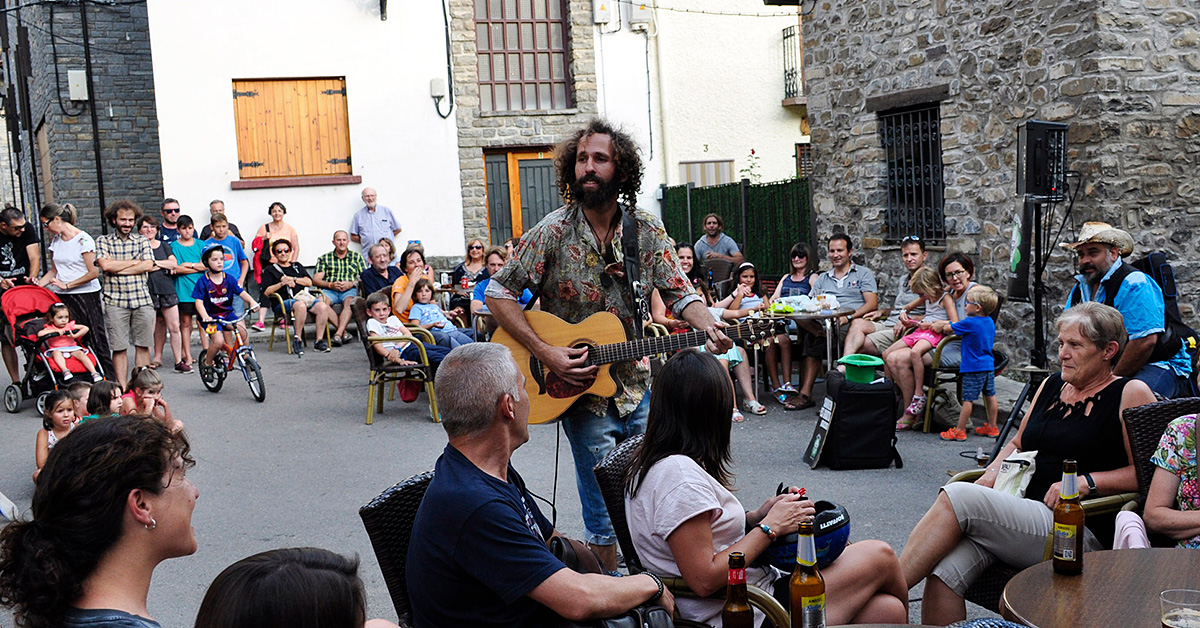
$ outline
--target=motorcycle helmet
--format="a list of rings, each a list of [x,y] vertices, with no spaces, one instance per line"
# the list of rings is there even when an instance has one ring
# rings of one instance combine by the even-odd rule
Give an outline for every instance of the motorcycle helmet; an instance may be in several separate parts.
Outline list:
[[[822,500],[813,503],[816,509],[813,524],[818,568],[824,568],[833,562],[843,551],[848,542],[850,533],[850,518],[845,508],[831,502]],[[753,564],[759,565],[770,564],[786,573],[791,573],[795,569],[798,540],[798,534],[793,533],[776,538],[769,547]]]

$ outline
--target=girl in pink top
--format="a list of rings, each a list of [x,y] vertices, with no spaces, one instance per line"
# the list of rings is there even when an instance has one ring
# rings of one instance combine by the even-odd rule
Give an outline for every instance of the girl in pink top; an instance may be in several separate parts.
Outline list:
[[[69,309],[64,303],[54,303],[48,310],[46,325],[38,333],[38,338],[47,338],[46,343],[51,358],[59,368],[64,381],[72,379],[74,374],[67,367],[64,354],[68,354],[86,367],[93,381],[99,381],[104,378],[96,371],[95,366],[85,350],[78,343],[78,339],[88,333],[89,329],[86,325],[75,324]]]

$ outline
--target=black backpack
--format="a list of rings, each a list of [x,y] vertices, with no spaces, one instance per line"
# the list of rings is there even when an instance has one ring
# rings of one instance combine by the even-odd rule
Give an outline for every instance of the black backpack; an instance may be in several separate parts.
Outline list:
[[[1145,273],[1157,284],[1162,292],[1164,303],[1164,332],[1159,334],[1154,348],[1147,362],[1157,362],[1171,359],[1178,353],[1181,347],[1186,348],[1193,374],[1197,372],[1197,364],[1200,359],[1200,334],[1184,323],[1178,305],[1177,290],[1172,268],[1163,252],[1156,251],[1137,261],[1123,264],[1106,280],[1102,282],[1106,295],[1103,303],[1111,307],[1125,277],[1136,270]],[[1072,293],[1071,303],[1078,303],[1081,299],[1080,288],[1077,284]]]

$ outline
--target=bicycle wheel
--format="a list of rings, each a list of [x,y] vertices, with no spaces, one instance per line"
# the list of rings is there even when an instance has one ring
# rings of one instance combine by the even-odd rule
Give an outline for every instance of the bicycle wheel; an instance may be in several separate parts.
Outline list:
[[[211,367],[205,366],[201,360],[199,369],[203,385],[211,392],[218,392],[222,387],[225,379],[224,354],[219,352],[214,359],[214,365]]]
[[[249,387],[254,397],[257,402],[264,402],[266,394],[265,382],[263,378],[261,368],[254,355],[245,355],[243,358],[245,366],[245,373]]]

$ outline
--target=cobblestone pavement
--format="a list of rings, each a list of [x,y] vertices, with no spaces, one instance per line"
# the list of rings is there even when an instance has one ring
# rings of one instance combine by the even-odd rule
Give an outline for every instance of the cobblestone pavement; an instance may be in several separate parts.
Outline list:
[[[206,392],[197,376],[164,371],[165,395],[177,417],[186,423],[197,465],[189,475],[201,492],[193,520],[201,548],[196,555],[164,562],[156,571],[149,601],[151,612],[166,628],[191,625],[205,589],[222,568],[242,557],[271,548],[309,545],[360,556],[372,615],[395,619],[394,611],[356,509],[393,483],[431,468],[446,442],[442,428],[430,421],[424,394],[413,405],[392,400],[371,426],[365,425],[366,371],[361,345],[355,344],[323,354],[309,350],[302,359],[286,355],[277,343],[274,353],[257,343],[268,389],[266,403],[255,403],[243,381],[230,378],[219,393]],[[898,441],[905,468],[855,471],[812,470],[800,460],[815,423],[816,411],[784,412],[779,404],[765,398],[768,414],[734,426],[733,441],[737,496],[750,508],[758,507],[780,481],[805,486],[812,496],[843,503],[852,515],[852,539],[882,538],[899,551],[950,471],[973,466],[958,453],[981,446],[989,450],[992,440],[972,435],[965,444],[941,442],[935,434],[901,433]],[[557,468],[557,528],[579,538],[583,531],[570,454],[555,425],[532,426],[530,442],[517,451],[514,461],[533,492],[552,499]],[[28,401],[18,414],[0,416],[0,490],[25,510],[31,501],[34,440],[41,423]],[[998,381],[1002,412],[1010,406],[1021,385],[1009,380]],[[981,608],[970,607],[971,617],[987,615]],[[11,618],[0,612],[0,624],[9,624]],[[913,604],[912,618],[919,619],[919,605]]]

